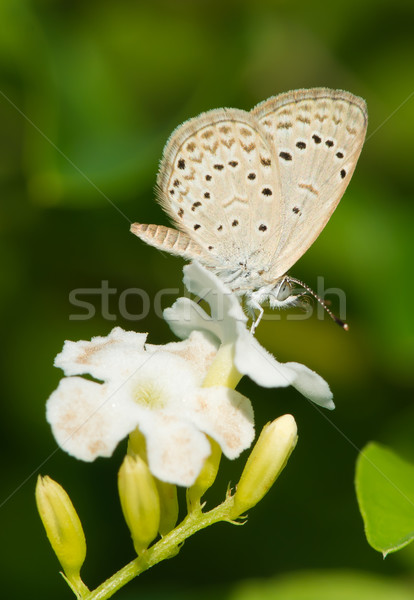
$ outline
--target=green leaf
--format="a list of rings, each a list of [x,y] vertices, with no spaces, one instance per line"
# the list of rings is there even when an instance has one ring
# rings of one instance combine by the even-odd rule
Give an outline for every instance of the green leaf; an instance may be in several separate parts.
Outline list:
[[[411,542],[414,537],[414,465],[406,461],[384,446],[372,442],[367,445],[358,457],[356,472],[356,490],[359,506],[365,525],[365,532],[369,543],[374,549],[383,553],[384,557],[389,553],[397,551]]]
[[[230,593],[229,600],[348,600],[352,599],[375,600],[413,600],[412,588],[395,578],[383,577],[363,572],[343,570],[345,571],[297,571],[291,574],[272,580],[265,580],[247,581],[240,584]]]

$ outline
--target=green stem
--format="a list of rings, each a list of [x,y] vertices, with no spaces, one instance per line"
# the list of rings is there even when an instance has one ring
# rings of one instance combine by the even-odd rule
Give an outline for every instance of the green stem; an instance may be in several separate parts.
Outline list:
[[[233,504],[233,498],[229,495],[226,500],[221,504],[207,513],[202,513],[201,510],[192,512],[184,519],[182,523],[153,546],[148,549],[140,556],[132,561],[116,573],[97,588],[83,596],[83,600],[106,600],[127,583],[140,574],[161,561],[166,559],[176,554],[179,546],[188,538],[198,531],[220,521],[230,521],[229,514]]]
[[[80,573],[78,572],[74,574],[69,574],[69,576],[62,572],[61,573],[62,577],[63,577],[68,585],[76,596],[77,598],[81,599],[87,595],[90,591],[88,587],[84,584],[80,576]]]

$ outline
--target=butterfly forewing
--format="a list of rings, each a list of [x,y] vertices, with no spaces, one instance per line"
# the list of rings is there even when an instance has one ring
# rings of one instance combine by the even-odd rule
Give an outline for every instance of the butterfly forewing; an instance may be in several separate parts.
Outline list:
[[[252,112],[268,135],[272,138],[273,150],[278,162],[282,205],[282,234],[278,243],[273,248],[269,274],[273,279],[283,275],[303,254],[318,236],[333,212],[347,187],[359,156],[365,136],[367,123],[366,105],[362,99],[341,90],[317,89],[293,91],[270,99],[257,106]]]
[[[218,109],[203,114],[186,122],[174,132],[166,145],[157,183],[161,203],[180,230],[192,237],[215,262],[217,268],[237,268],[239,264],[260,265],[271,260],[273,244],[281,237],[282,228],[279,181],[276,161],[270,140],[255,118],[249,113],[234,109]],[[272,240],[272,245],[267,244],[267,240]]]

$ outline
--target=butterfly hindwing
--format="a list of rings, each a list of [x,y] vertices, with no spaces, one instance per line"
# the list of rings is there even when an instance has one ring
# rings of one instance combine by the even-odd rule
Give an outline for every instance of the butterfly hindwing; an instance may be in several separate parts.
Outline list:
[[[271,256],[262,257],[268,239],[278,240],[281,234],[281,213],[276,160],[269,139],[252,114],[236,109],[218,109],[203,114],[184,123],[171,136],[165,147],[157,183],[161,204],[180,230],[190,236],[214,261],[218,269],[238,268],[239,263],[245,262],[261,264]]]

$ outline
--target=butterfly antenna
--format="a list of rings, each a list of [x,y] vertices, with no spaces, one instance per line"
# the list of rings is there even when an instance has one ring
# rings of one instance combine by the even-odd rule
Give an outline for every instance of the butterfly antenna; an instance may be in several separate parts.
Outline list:
[[[305,289],[309,294],[315,298],[324,309],[331,318],[336,323],[346,331],[349,331],[349,325],[340,319],[329,309],[327,305],[322,298],[317,295],[308,285],[301,281],[295,278],[288,276],[288,281],[295,283],[299,285]]]

